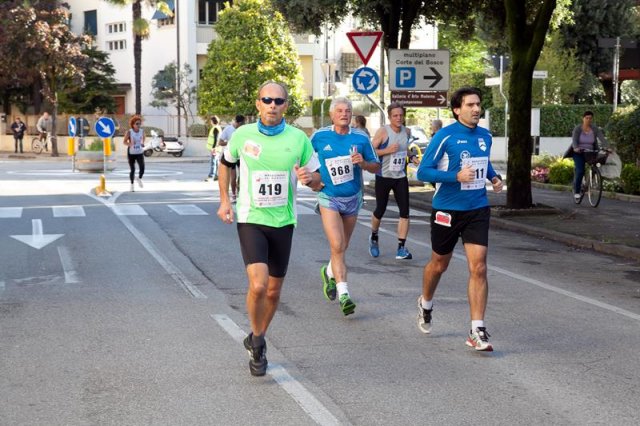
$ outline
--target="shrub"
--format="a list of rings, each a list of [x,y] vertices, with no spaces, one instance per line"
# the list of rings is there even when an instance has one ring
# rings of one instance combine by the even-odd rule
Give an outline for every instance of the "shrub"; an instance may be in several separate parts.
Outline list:
[[[104,148],[103,141],[103,139],[99,138],[93,138],[91,142],[87,147],[85,144],[85,148],[83,150],[87,151],[91,151],[102,152]],[[111,139],[111,143],[112,153],[115,149],[115,142],[113,138]]]
[[[640,135],[637,130],[640,129],[640,107],[636,107],[619,108],[611,119],[606,128],[606,135],[614,147],[620,158],[623,164],[630,163],[640,164]]]
[[[545,183],[549,182],[548,181],[549,169],[548,167],[536,167],[531,170],[531,179],[536,182]]]
[[[188,132],[190,136],[195,137],[207,137],[208,135],[208,129],[206,125],[204,124],[194,123],[189,126],[189,128]]]
[[[541,168],[547,168],[561,157],[548,154],[544,154],[542,155],[536,155],[532,156],[532,168],[540,167]]]
[[[569,159],[560,159],[550,165],[549,170],[549,183],[556,184],[560,184],[564,185],[569,184],[573,181],[574,167],[573,160]]]
[[[620,178],[621,183],[624,193],[629,194],[640,194],[640,167],[638,167],[633,164],[627,164],[623,167]]]

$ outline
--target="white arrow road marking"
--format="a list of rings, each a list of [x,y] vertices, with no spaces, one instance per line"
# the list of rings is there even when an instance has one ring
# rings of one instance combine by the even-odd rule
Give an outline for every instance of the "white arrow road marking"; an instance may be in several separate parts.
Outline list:
[[[41,219],[32,219],[32,235],[11,235],[11,237],[28,245],[39,250],[54,241],[63,236],[65,234],[49,234],[47,235],[43,234],[43,228]]]
[[[58,248],[58,252],[64,272],[65,279],[65,283],[69,284],[76,283],[80,283],[77,277],[77,273],[74,268],[72,261],[72,257],[67,247],[59,246]]]
[[[0,209],[0,218],[20,218],[22,214],[23,208],[21,207],[3,207],[1,208]]]

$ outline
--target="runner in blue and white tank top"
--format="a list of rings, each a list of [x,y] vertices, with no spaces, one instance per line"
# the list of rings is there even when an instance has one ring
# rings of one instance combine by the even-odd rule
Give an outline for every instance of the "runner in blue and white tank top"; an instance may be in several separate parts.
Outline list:
[[[438,131],[433,137],[417,171],[418,179],[427,182],[436,182],[436,192],[433,198],[431,221],[431,259],[423,270],[422,292],[418,299],[418,328],[425,334],[431,333],[433,298],[441,276],[447,269],[458,239],[462,238],[468,264],[469,276],[467,293],[470,307],[471,325],[466,344],[478,351],[493,351],[484,322],[488,293],[487,270],[486,262],[490,219],[490,211],[485,188],[488,179],[497,193],[502,190],[502,181],[491,165],[490,156],[492,137],[489,131],[478,126],[481,113],[481,93],[477,88],[461,88],[452,95],[451,108],[457,122]]]
[[[411,259],[413,255],[406,249],[405,244],[409,229],[409,187],[406,172],[406,161],[410,131],[404,126],[405,110],[401,104],[393,102],[387,107],[389,124],[380,128],[373,137],[372,144],[382,162],[381,170],[376,174],[375,181],[376,207],[371,220],[371,228],[372,232],[369,238],[369,252],[372,257],[379,257],[378,232],[382,218],[386,210],[390,192],[393,190],[395,200],[399,210],[399,218],[397,230],[398,240],[398,246],[395,259]],[[411,160],[417,164],[417,159],[414,155],[410,155]]]
[[[324,230],[328,240],[331,254],[329,263],[321,267],[321,275],[324,295],[330,301],[335,300],[337,292],[342,313],[348,315],[353,313],[356,305],[352,300],[348,290],[345,254],[354,228],[356,224],[358,212],[362,204],[362,169],[374,173],[378,171],[380,166],[378,158],[368,137],[363,131],[351,128],[352,108],[351,100],[340,97],[332,100],[329,110],[333,125],[319,129],[312,137],[311,141],[320,163],[320,174],[323,186],[318,195],[318,200]]]
[[[139,173],[136,180],[140,188],[143,188],[142,178],[145,172],[144,151],[144,144],[145,138],[144,131],[141,127],[141,117],[138,115],[134,115],[129,122],[130,128],[125,134],[123,143],[127,146],[127,156],[130,169],[130,173],[129,175],[131,184],[129,189],[134,192],[135,163],[138,163]]]

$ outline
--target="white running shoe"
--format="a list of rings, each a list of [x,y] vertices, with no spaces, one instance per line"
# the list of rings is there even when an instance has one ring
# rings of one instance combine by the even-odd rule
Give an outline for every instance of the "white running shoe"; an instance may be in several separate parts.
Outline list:
[[[428,310],[422,307],[422,296],[419,296],[417,300],[418,311],[417,320],[418,327],[421,332],[425,334],[431,334],[432,318],[432,309]]]
[[[133,182],[130,186],[130,190],[131,192],[135,192],[134,186]]]
[[[141,179],[142,178],[137,177],[139,178],[136,178],[136,182],[137,182],[139,187],[142,188],[144,187],[143,183]]]
[[[485,327],[478,327],[474,330],[470,330],[469,335],[465,343],[469,346],[474,348],[477,351],[493,351],[493,346],[489,343],[488,339],[490,336]]]

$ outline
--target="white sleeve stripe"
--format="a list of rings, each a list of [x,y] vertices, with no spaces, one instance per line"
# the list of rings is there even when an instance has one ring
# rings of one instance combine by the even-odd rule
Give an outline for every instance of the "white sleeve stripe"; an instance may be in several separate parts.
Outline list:
[[[434,154],[434,159],[437,157],[440,150],[443,146],[444,144],[451,135],[447,135],[447,136],[443,138],[443,139],[440,143],[435,153]]]

